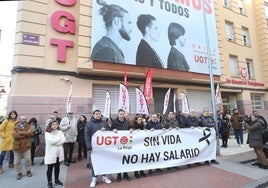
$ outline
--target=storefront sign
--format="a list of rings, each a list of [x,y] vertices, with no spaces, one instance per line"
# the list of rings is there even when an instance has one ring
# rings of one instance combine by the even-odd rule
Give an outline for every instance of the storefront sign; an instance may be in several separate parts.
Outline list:
[[[264,86],[264,83],[255,81],[251,81],[246,79],[242,80],[234,79],[226,79],[226,83],[235,85],[252,86],[256,87],[263,86]]]

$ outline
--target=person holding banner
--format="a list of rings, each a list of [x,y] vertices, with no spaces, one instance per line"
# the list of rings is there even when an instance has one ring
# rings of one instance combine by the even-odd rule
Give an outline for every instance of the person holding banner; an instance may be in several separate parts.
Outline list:
[[[122,51],[119,47],[118,45],[122,39],[129,41],[130,39],[130,34],[132,30],[132,23],[129,16],[128,11],[121,7],[115,4],[109,5],[104,1],[102,0],[97,0],[98,4],[103,6],[99,11],[103,18],[107,32],[106,35],[101,38],[95,45],[92,51],[91,58],[93,60],[109,61],[110,62],[125,63],[125,60],[124,55]]]
[[[136,117],[131,121],[130,126],[133,130],[144,130],[145,126],[145,122],[143,121],[142,120],[142,116],[140,115],[136,115]],[[136,171],[135,170],[134,175],[136,178],[140,178],[142,175],[142,177],[146,177],[146,175],[142,169],[140,172],[140,175],[138,171]]]
[[[159,36],[158,27],[156,23],[156,19],[154,16],[147,14],[143,14],[139,16],[138,15],[137,24],[138,29],[142,32],[143,38],[140,42],[136,53],[136,65],[151,67],[164,68],[161,60],[157,53],[152,47],[152,43],[159,40]]]
[[[203,127],[214,128],[216,131],[216,124],[208,108],[204,108],[203,111],[203,113],[200,118],[200,126]],[[219,162],[218,162],[214,159],[210,161],[212,162],[211,163],[215,164],[219,164]],[[205,161],[205,164],[209,164],[209,161]]]
[[[190,109],[189,112],[189,116],[187,116],[186,120],[186,124],[185,128],[195,128],[199,127],[199,119],[196,117],[194,109]]]
[[[129,130],[130,128],[130,124],[129,119],[128,121],[125,117],[125,111],[123,109],[119,109],[118,112],[118,117],[116,119],[112,120],[111,130],[112,129],[116,134],[118,130]],[[129,177],[127,172],[124,172],[123,174],[123,178],[125,178],[128,182],[130,179],[130,177]],[[118,173],[117,176],[116,181],[119,183],[120,182],[122,178],[121,177],[121,173]]]
[[[168,34],[169,42],[171,46],[170,52],[169,53],[167,62],[168,62],[167,68],[170,69],[184,71],[189,71],[190,68],[186,60],[184,55],[180,52],[180,49],[184,46],[186,42],[186,38],[184,37],[185,31],[184,27],[177,23],[171,22],[168,28]]]
[[[163,128],[162,124],[158,121],[158,118],[156,113],[153,113],[151,116],[151,118],[147,123],[145,127],[145,130],[150,130],[152,131],[156,129],[161,129]],[[153,174],[153,172],[151,168],[148,173],[149,175]],[[156,169],[157,171],[161,171],[161,169]]]
[[[168,115],[168,117],[164,119],[163,123],[163,127],[166,129],[178,128],[177,129],[180,127],[179,123],[175,117],[174,112],[169,112]]]
[[[103,120],[101,115],[101,111],[97,109],[93,111],[93,114],[90,120],[86,124],[84,135],[87,148],[90,154],[91,155],[94,151],[92,147],[92,137],[96,131],[97,132],[99,130],[103,131],[108,130],[110,130],[110,128],[107,122],[108,121]],[[91,165],[92,167],[92,179],[90,185],[91,188],[96,186],[97,181],[97,177],[94,172],[93,165]],[[110,184],[111,182],[111,181],[107,175],[103,175],[102,178],[104,183]]]

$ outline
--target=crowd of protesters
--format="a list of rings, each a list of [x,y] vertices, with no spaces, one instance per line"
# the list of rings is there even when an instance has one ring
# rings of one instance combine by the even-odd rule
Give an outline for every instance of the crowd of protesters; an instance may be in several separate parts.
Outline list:
[[[76,162],[73,156],[75,142],[78,142],[78,162],[87,158],[87,167],[91,169],[91,180],[90,187],[94,187],[97,183],[97,177],[94,172],[93,166],[91,160],[91,153],[95,151],[91,144],[92,137],[96,131],[112,131],[116,133],[121,130],[144,130],[167,129],[196,128],[203,127],[214,128],[222,143],[221,148],[228,148],[228,140],[230,137],[230,129],[233,129],[236,141],[239,147],[244,147],[243,132],[245,128],[249,131],[247,142],[257,155],[257,161],[252,164],[261,168],[268,168],[268,162],[266,153],[263,148],[267,141],[268,146],[268,129],[266,139],[263,135],[263,131],[267,129],[267,123],[264,117],[260,115],[255,109],[250,116],[242,116],[236,107],[231,114],[230,110],[217,112],[217,121],[215,121],[209,108],[204,108],[202,114],[197,114],[194,109],[190,109],[189,116],[180,112],[177,114],[171,111],[164,116],[159,113],[153,113],[149,115],[136,114],[133,118],[129,118],[129,114],[120,108],[115,119],[103,117],[100,110],[94,110],[92,115],[87,122],[87,117],[82,114],[77,121],[72,112],[68,112],[66,116],[61,119],[56,111],[45,121],[45,143],[46,147],[45,152],[44,162],[47,166],[47,173],[48,187],[53,188],[53,185],[60,186],[64,184],[59,180],[60,164],[62,160],[67,167]],[[1,120],[0,131],[0,136],[2,140],[0,143],[0,174],[4,173],[3,163],[6,154],[9,153],[9,168],[15,168],[17,172],[16,180],[20,180],[23,176],[21,161],[24,157],[26,165],[26,176],[32,177],[31,167],[34,163],[36,149],[40,142],[39,135],[43,132],[35,117],[29,120],[24,116],[19,116],[16,111],[11,111],[6,119]],[[124,179],[128,181],[131,180],[127,172],[117,173],[116,181],[119,182]],[[142,170],[134,172],[135,178],[147,177],[147,174]],[[112,182],[108,176],[103,173],[102,178],[103,182],[109,184]],[[216,164],[220,164],[214,159],[210,161],[203,161],[207,164],[211,163]],[[161,169],[148,169],[148,175],[152,174],[153,170],[162,171]],[[54,168],[54,185],[52,179],[52,172]],[[191,165],[186,166],[191,167]]]

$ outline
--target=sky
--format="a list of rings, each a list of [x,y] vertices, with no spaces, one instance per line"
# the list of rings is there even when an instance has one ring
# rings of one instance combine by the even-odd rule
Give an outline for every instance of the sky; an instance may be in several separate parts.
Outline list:
[[[13,59],[14,52],[15,36],[15,32],[17,13],[17,1],[0,1],[0,28],[1,32],[0,41],[0,75],[11,75],[10,70],[11,72]]]

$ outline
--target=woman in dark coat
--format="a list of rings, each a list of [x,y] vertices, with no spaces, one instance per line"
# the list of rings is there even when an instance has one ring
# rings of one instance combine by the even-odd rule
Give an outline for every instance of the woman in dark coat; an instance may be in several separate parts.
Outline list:
[[[221,136],[222,140],[222,145],[221,147],[227,148],[228,139],[229,135],[229,128],[228,123],[229,121],[227,117],[225,116],[224,116],[223,112],[219,112],[218,122],[217,122],[218,124],[219,132]]]
[[[87,159],[87,149],[85,141],[84,134],[85,126],[87,122],[87,117],[86,119],[85,115],[81,115],[77,124],[77,130],[78,134],[77,138],[78,146],[78,160],[81,161],[82,157],[82,150],[84,154],[84,158]]]

